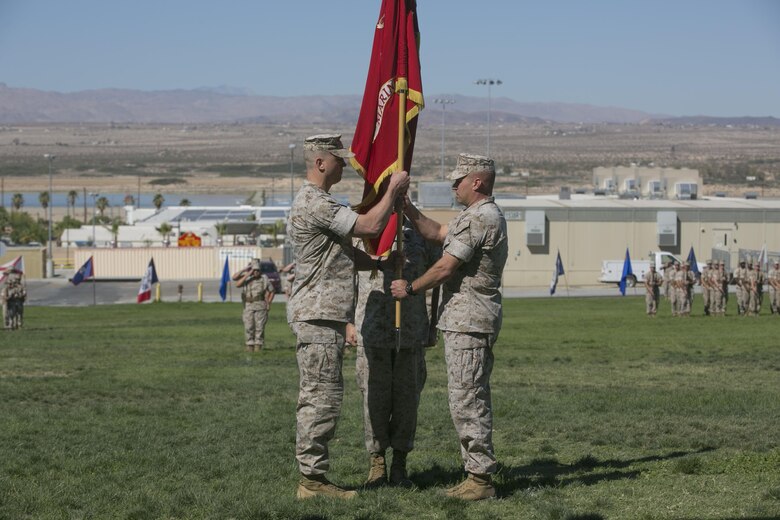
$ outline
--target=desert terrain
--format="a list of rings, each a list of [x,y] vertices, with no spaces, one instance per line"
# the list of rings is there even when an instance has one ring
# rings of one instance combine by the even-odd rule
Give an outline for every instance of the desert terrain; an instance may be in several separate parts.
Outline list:
[[[336,126],[249,124],[209,124],[197,125],[40,124],[0,126],[0,178],[6,198],[14,192],[36,192],[48,190],[48,164],[43,154],[55,154],[53,188],[56,193],[72,190],[136,194],[139,189],[143,193],[235,194],[256,202],[262,194],[288,194],[290,190],[290,144],[296,145],[292,152],[296,188],[300,185],[304,170],[301,145],[306,136],[319,133],[343,133],[345,145],[350,143],[354,126]],[[765,197],[780,197],[780,129],[773,127],[677,126],[654,124],[610,124],[494,123],[491,129],[491,152],[501,173],[497,183],[498,193],[556,193],[562,185],[577,189],[590,189],[593,167],[636,164],[699,169],[705,181],[699,192],[704,196],[724,191],[729,196],[743,196],[746,191],[763,191]],[[441,128],[430,116],[418,129],[412,173],[414,179],[431,180],[441,179]],[[487,129],[485,124],[445,125],[444,172],[453,169],[457,152],[485,153]],[[362,180],[348,167],[343,182],[332,190],[357,203],[362,193]],[[27,201],[24,207],[34,210],[39,201]]]

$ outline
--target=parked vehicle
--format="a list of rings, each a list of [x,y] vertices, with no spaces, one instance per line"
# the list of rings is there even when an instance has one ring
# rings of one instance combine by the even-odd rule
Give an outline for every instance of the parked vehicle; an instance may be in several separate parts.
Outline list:
[[[632,273],[627,279],[627,286],[634,287],[638,281],[643,280],[645,275],[649,270],[651,262],[655,264],[657,271],[662,274],[665,265],[668,261],[683,263],[684,259],[665,251],[656,251],[649,254],[650,260],[640,259],[631,259]],[[602,265],[601,274],[598,280],[603,283],[612,283],[619,284],[621,280],[623,271],[624,259],[619,260],[603,260]],[[706,264],[697,261],[698,272],[702,272]]]
[[[273,286],[275,294],[279,294],[282,292],[282,288],[281,279],[277,268],[274,262],[270,260],[262,260],[261,263],[261,273],[266,275]]]

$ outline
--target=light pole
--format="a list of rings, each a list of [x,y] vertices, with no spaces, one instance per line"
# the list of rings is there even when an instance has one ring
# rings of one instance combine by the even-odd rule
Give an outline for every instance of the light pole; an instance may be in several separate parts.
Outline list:
[[[49,188],[48,218],[48,234],[47,247],[48,255],[46,267],[48,278],[54,277],[53,251],[52,244],[52,208],[53,204],[52,191],[52,162],[56,159],[56,155],[50,154],[44,154],[44,158],[48,159]]]
[[[291,181],[290,190],[290,206],[292,207],[294,196],[294,172],[293,168],[294,152],[296,145],[293,143],[289,144],[290,156],[290,183]]]
[[[444,165],[445,155],[445,108],[447,104],[454,104],[456,100],[452,99],[440,98],[436,98],[432,101],[435,103],[441,104],[442,109],[441,132],[441,177],[443,181],[445,178],[445,169]]]
[[[487,125],[487,156],[490,157],[490,147],[491,113],[491,89],[492,85],[501,85],[502,81],[499,79],[495,79],[489,78],[487,79],[479,79],[475,81],[475,84],[480,85],[487,85],[488,89],[488,102]]]
[[[88,193],[93,199],[93,217],[92,221],[93,223],[92,227],[93,232],[92,237],[92,244],[93,248],[97,248],[96,233],[96,200],[100,194],[95,192]]]

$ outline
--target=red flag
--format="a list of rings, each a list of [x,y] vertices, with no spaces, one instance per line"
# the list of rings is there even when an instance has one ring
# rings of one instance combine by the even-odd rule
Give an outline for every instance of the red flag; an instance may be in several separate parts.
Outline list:
[[[363,199],[356,209],[361,213],[365,213],[374,205],[386,179],[392,172],[403,170],[410,171],[418,114],[424,106],[419,57],[419,31],[417,23],[415,0],[383,0],[376,26],[371,58],[362,105],[351,148],[356,157],[351,158],[352,165],[365,181]],[[404,165],[398,165],[399,119],[400,96],[396,88],[398,78],[406,78],[408,82],[408,92],[406,102],[406,117]],[[391,249],[396,229],[396,217],[394,213],[379,239],[372,241],[373,250],[379,255]]]

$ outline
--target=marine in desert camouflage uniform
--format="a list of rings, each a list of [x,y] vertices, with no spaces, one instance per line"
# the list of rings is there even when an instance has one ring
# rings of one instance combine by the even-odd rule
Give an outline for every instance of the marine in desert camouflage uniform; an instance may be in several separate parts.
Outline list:
[[[746,315],[749,297],[748,281],[747,279],[748,271],[746,267],[746,261],[742,259],[733,274],[739,315]]]
[[[709,282],[710,274],[712,267],[712,260],[707,260],[706,264],[702,271],[699,279],[699,283],[701,287],[702,298],[704,315],[708,317],[711,313],[710,287]]]
[[[443,257],[422,276],[411,281],[397,280],[392,282],[392,294],[401,300],[442,284],[443,294],[438,327],[444,335],[450,413],[459,437],[461,454],[468,477],[458,485],[447,490],[448,496],[465,500],[478,500],[495,496],[492,478],[497,466],[492,440],[493,422],[490,381],[494,358],[492,348],[500,331],[502,320],[501,278],[508,252],[506,222],[492,195],[495,172],[494,160],[482,156],[461,154],[454,172],[450,175],[456,200],[466,208],[447,225],[443,226],[425,216],[407,201],[406,215],[426,239],[443,244]]]
[[[348,325],[348,341],[352,339],[357,346],[356,378],[363,400],[363,414],[366,448],[370,457],[370,468],[366,486],[373,487],[387,482],[386,450],[392,447],[392,463],[389,476],[390,484],[408,487],[412,485],[407,475],[406,463],[407,455],[413,448],[417,422],[417,413],[420,397],[427,375],[424,351],[431,341],[429,337],[429,320],[425,292],[401,301],[402,322],[400,344],[397,349],[395,322],[395,301],[390,291],[390,283],[396,277],[391,265],[390,270],[364,271],[358,273],[357,302],[355,312],[354,339],[350,337]],[[435,248],[407,223],[403,230],[403,278],[414,279],[422,275],[438,259]],[[356,248],[364,248],[364,241],[356,239]]]
[[[775,260],[773,264],[773,269],[769,270],[767,276],[769,300],[770,300],[770,309],[772,314],[775,315],[780,314],[780,260]]]
[[[236,286],[242,289],[242,301],[244,305],[242,316],[245,329],[245,342],[246,350],[250,352],[258,352],[263,348],[265,327],[268,320],[269,309],[275,294],[273,285],[266,275],[262,274],[260,259],[253,259],[248,267],[237,273],[233,278],[236,282]]]
[[[0,291],[0,300],[2,300],[4,328],[13,330],[21,328],[23,324],[24,303],[27,295],[25,286],[20,272],[12,268],[7,276],[3,287]]]
[[[748,315],[756,316],[760,315],[763,297],[763,286],[766,280],[764,273],[761,270],[761,262],[756,262],[753,267],[753,269],[748,275],[748,284],[750,292],[749,294]]]
[[[299,393],[297,407],[296,457],[301,475],[297,491],[299,500],[319,495],[347,499],[355,497],[357,492],[344,490],[328,481],[325,475],[330,466],[328,444],[334,435],[343,397],[343,382],[342,367],[346,325],[354,319],[354,269],[370,269],[376,266],[376,260],[352,247],[352,237],[373,237],[379,235],[387,223],[395,201],[408,188],[409,178],[406,172],[395,172],[389,178],[385,195],[365,214],[359,215],[347,207],[340,205],[330,194],[330,188],[341,180],[346,158],[353,155],[343,147],[339,135],[320,135],[307,138],[303,146],[307,179],[293,201],[287,227],[293,250],[296,273],[287,307],[287,320],[297,337],[296,355],[299,369]]]
[[[648,316],[655,316],[657,312],[659,297],[660,299],[660,287],[663,283],[663,277],[657,272],[654,264],[650,264],[650,270],[645,275],[644,280],[646,292],[646,312]]]
[[[668,298],[670,303],[672,316],[679,316],[679,304],[677,294],[678,294],[677,287],[677,281],[678,275],[681,276],[681,271],[679,262],[675,261],[671,270],[667,269],[669,273],[668,284]]]

